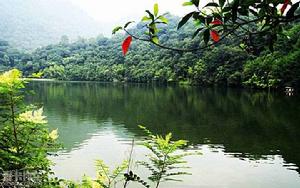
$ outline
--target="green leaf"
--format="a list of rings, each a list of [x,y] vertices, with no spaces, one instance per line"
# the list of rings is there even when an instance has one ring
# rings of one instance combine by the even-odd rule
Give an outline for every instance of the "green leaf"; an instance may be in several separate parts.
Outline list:
[[[197,20],[200,16],[200,12],[194,12],[193,17],[194,20]]]
[[[204,29],[205,28],[198,28],[194,33],[192,38],[194,39],[198,34],[200,31]]]
[[[203,7],[218,7],[220,6],[216,3],[212,2],[207,4]]]
[[[207,17],[206,16],[205,21],[207,25],[211,23],[213,18],[211,17]]]
[[[286,15],[287,18],[289,18],[293,17],[295,12],[297,9],[298,7],[299,9],[299,6],[300,2],[298,2],[293,5],[292,6],[289,10]]]
[[[120,27],[122,26],[118,26],[114,28],[112,32],[112,34],[114,34],[118,31],[124,28]]]
[[[146,22],[146,21],[150,21],[152,19],[150,17],[144,16],[141,21]]]
[[[273,52],[274,52],[274,41],[270,41],[268,45],[270,51]]]
[[[163,16],[159,16],[158,19],[167,24],[168,23],[168,19]]]
[[[227,13],[231,13],[232,11],[232,7],[227,6],[225,7],[224,7],[222,11],[224,13],[222,14]]]
[[[249,14],[249,9],[247,8],[242,8],[244,7],[240,8],[239,7],[238,12],[239,14],[244,16],[248,16]]]
[[[258,13],[256,12],[257,11],[249,8],[249,12],[253,14],[254,16],[258,16]]]
[[[115,178],[119,176],[119,175],[123,173],[123,170],[124,172],[127,168],[129,164],[129,161],[127,160],[125,160],[121,163],[123,164],[121,164],[114,169],[112,173],[114,179]]]
[[[150,23],[149,25],[149,29],[152,34],[156,34],[158,31],[158,30],[155,23]]]
[[[205,24],[206,20],[204,16],[200,15],[199,14],[198,20],[203,24]]]
[[[155,34],[155,30],[151,27],[149,27],[149,32],[152,36],[153,35]]]
[[[235,0],[233,3],[232,10],[231,9],[232,13],[232,20],[235,24],[235,22],[237,18],[237,13],[239,4],[239,0]],[[261,11],[263,10],[262,8]]]
[[[197,27],[201,25],[201,22],[198,20],[194,20],[194,25]]]
[[[43,72],[38,72],[36,73],[32,73],[31,77],[32,76],[34,78],[41,78],[41,77],[43,74]]]
[[[199,0],[191,0],[191,1],[197,8],[199,5]]]
[[[210,33],[209,29],[206,29],[203,34],[203,39],[206,45],[207,45],[210,37]]]
[[[225,3],[225,0],[219,0],[219,3],[221,7],[223,7]]]
[[[191,18],[194,13],[195,12],[192,12],[188,14],[183,17],[179,23],[177,29],[179,29],[185,24],[186,24],[187,21]]]
[[[193,2],[185,2],[181,5],[184,6],[189,6],[194,5]]]
[[[157,16],[158,15],[159,7],[158,9],[158,4],[156,4],[158,3],[154,4],[154,15]]]

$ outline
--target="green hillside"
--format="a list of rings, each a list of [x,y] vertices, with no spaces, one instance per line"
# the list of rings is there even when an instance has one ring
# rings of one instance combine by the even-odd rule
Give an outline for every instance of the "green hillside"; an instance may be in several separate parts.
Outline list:
[[[44,78],[53,78],[61,80],[111,81],[140,82],[158,82],[162,83],[173,82],[178,82],[186,84],[207,85],[220,85],[240,87],[271,88],[282,88],[286,86],[300,87],[300,66],[299,62],[300,56],[300,42],[299,38],[300,30],[300,25],[296,23],[293,25],[288,25],[276,44],[274,50],[271,54],[268,48],[258,48],[255,53],[249,53],[237,44],[236,40],[230,37],[214,47],[201,51],[184,53],[179,53],[175,51],[165,50],[148,43],[140,41],[133,41],[128,53],[125,58],[122,54],[121,46],[122,42],[126,36],[120,34],[110,38],[101,37],[86,39],[82,38],[74,42],[70,42],[66,39],[54,45],[50,45],[37,49],[31,53],[24,53],[12,49],[4,42],[2,42],[2,68],[3,70],[15,67],[23,71],[26,76],[31,76],[32,73],[42,72]],[[191,38],[190,34],[193,30],[193,24],[191,23],[179,30],[176,29],[179,18],[175,17],[169,17],[169,25],[165,28],[160,28],[160,42],[175,47],[182,47],[189,48],[199,46],[199,40]],[[141,23],[131,29],[131,33],[142,34],[144,30]],[[293,40],[294,45],[290,45]]]
[[[52,1],[44,0],[0,0],[0,39],[8,41],[13,46],[19,49],[29,49],[31,50],[41,46],[47,45],[53,43],[57,43],[60,39],[62,35],[66,35],[71,39],[76,40],[78,36],[87,37],[92,37],[110,29],[108,27],[105,31],[105,27],[91,18],[83,11],[66,0],[50,0]]]

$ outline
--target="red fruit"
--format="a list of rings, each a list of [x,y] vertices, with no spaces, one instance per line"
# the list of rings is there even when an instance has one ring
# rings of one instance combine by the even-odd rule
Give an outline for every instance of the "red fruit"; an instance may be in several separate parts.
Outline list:
[[[125,56],[130,46],[132,39],[132,38],[133,37],[129,36],[123,41],[122,46],[123,55]]]
[[[211,30],[210,33],[210,35],[214,42],[218,42],[220,39],[220,37],[217,31],[215,30]]]

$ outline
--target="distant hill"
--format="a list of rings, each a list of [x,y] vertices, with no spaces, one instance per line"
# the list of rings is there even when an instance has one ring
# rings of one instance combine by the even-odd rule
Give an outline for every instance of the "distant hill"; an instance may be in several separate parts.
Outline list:
[[[94,37],[108,30],[109,29],[94,20],[82,10],[66,0],[0,0],[0,39],[8,41],[11,46],[21,49],[33,49],[45,45],[58,42],[62,35],[67,35],[71,40],[76,39],[80,36],[85,37]]]

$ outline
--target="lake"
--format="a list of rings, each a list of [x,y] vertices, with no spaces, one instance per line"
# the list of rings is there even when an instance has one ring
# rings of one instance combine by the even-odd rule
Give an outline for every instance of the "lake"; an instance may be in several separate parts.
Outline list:
[[[163,134],[172,132],[175,139],[185,139],[189,141],[189,150],[201,151],[203,155],[186,157],[188,164],[191,168],[186,170],[193,175],[182,177],[183,182],[165,183],[160,187],[242,188],[280,188],[284,187],[293,188],[300,188],[300,96],[294,96],[289,97],[281,93],[235,89],[205,88],[182,86],[156,86],[144,84],[125,84],[82,82],[44,82],[34,81],[28,85],[37,94],[27,97],[27,102],[43,105],[51,129],[59,128],[60,141],[64,147],[54,156],[49,157],[55,162],[53,169],[56,175],[62,178],[78,180],[85,174],[95,177],[95,159],[103,159],[109,166],[114,166],[128,157],[133,137],[137,142],[144,134],[136,125],[143,125],[156,134]],[[134,146],[133,159],[141,159],[148,151],[138,146]],[[140,174],[148,174],[143,169]]]

